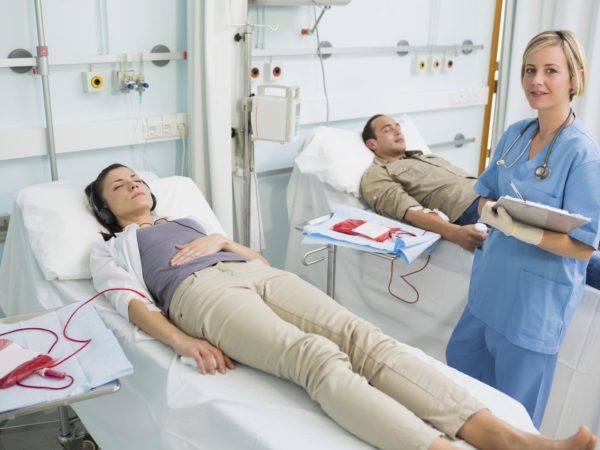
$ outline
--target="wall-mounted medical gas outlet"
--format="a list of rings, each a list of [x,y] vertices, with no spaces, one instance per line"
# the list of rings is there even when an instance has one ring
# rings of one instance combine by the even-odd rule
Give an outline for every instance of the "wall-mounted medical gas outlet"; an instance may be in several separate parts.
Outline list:
[[[421,56],[415,55],[412,59],[411,65],[412,67],[412,72],[415,74],[419,74],[423,73],[427,71],[428,64],[427,63],[427,58]]]
[[[452,57],[444,56],[441,60],[441,70],[442,72],[446,72],[450,71],[454,68],[454,64],[455,64],[454,60]]]
[[[283,68],[281,64],[277,62],[271,62],[265,63],[264,70],[264,76],[266,81],[274,81],[282,78],[283,74]]]
[[[8,230],[10,215],[8,214],[0,214],[0,243],[5,243]]]
[[[102,72],[82,72],[82,78],[83,88],[84,92],[88,93],[97,92],[103,92],[106,88],[106,84],[105,82],[106,78],[106,74]]]
[[[261,69],[257,66],[253,66],[250,70],[250,71],[249,75],[251,79],[255,81],[260,79],[262,75]]]
[[[113,71],[113,84],[116,92],[127,93],[134,91],[134,90],[140,93],[144,92],[149,86],[145,81],[143,74],[138,72],[135,70],[128,70],[124,71]]]

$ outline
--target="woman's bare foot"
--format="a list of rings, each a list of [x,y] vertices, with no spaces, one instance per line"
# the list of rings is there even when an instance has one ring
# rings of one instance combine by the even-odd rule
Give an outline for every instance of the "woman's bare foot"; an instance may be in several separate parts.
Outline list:
[[[484,409],[479,411],[470,417],[459,431],[458,436],[481,450],[592,450],[596,449],[596,438],[587,426],[583,426],[573,435],[565,439],[554,439],[520,430],[492,415],[489,411]]]
[[[581,426],[577,433],[566,439],[555,440],[539,435],[532,435],[528,434],[526,437],[526,442],[522,443],[527,445],[518,448],[534,450],[540,450],[544,449],[553,450],[594,450],[596,446],[596,438],[587,426]]]

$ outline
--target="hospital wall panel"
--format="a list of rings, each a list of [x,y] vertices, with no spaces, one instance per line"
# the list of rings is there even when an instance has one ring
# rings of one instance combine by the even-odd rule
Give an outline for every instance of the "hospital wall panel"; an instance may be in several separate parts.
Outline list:
[[[140,129],[146,118],[187,112],[187,61],[173,61],[161,68],[146,60],[141,67],[138,60],[130,56],[148,52],[157,44],[167,45],[172,52],[186,51],[186,0],[156,0],[151,5],[141,0],[118,2],[110,0],[62,0],[58,2],[42,2],[45,35],[51,63],[49,77],[53,119],[56,128],[57,166],[59,177],[93,178],[102,167],[118,160],[137,169],[153,171],[164,176],[182,173],[183,144],[181,140],[160,141],[140,139]],[[11,213],[15,193],[22,187],[51,180],[48,156],[42,156],[46,150],[45,123],[41,77],[31,73],[19,74],[0,66],[0,213]],[[34,1],[0,0],[0,59],[6,58],[13,49],[24,48],[35,56],[37,41]],[[126,67],[138,71],[143,68],[144,76],[150,87],[142,95],[117,93],[112,84],[112,71]],[[99,71],[105,74],[106,91],[84,94],[82,79],[83,71]],[[130,54],[128,63],[75,63],[79,60],[103,55],[117,55]],[[52,57],[60,61],[69,60],[69,65],[52,65]],[[95,138],[92,129],[102,133],[101,138]]]

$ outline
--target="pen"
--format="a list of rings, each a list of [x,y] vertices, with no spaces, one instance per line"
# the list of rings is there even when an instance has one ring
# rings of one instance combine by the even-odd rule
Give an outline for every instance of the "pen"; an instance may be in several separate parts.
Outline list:
[[[509,180],[509,185],[512,189],[515,194],[516,194],[517,198],[524,202],[525,201],[523,197],[515,185],[512,180]]]

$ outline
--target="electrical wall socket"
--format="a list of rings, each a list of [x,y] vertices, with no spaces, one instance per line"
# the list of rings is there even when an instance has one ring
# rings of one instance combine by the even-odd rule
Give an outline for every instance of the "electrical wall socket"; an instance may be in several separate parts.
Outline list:
[[[10,218],[10,214],[0,214],[0,243],[4,243],[6,240]]]
[[[479,93],[477,89],[471,88],[464,88],[457,91],[449,95],[449,104],[452,106],[457,106],[474,105],[479,104],[482,100]]]
[[[147,140],[181,138],[185,136],[186,132],[186,116],[183,114],[172,115],[146,118],[144,124],[144,136]]]

